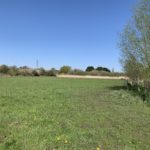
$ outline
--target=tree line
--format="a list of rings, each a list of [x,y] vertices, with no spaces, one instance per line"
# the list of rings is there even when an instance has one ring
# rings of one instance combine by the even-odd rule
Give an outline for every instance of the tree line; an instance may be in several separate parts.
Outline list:
[[[1,65],[0,68],[0,75],[3,76],[9,75],[10,76],[56,76],[57,72],[58,71],[53,68],[49,70],[45,70],[44,68],[39,68],[35,69],[25,66],[19,67],[13,66]]]
[[[54,68],[48,70],[43,68],[38,68],[34,69],[26,66],[19,67],[13,66],[1,65],[0,68],[0,75],[3,76],[7,76],[5,75],[12,76],[57,76],[57,74],[62,74],[79,75],[84,75],[107,76],[119,76],[123,75],[122,73],[112,72],[107,68],[105,67],[99,67],[95,68],[92,66],[88,66],[85,70],[77,69],[73,69],[69,66],[63,66],[58,70]]]

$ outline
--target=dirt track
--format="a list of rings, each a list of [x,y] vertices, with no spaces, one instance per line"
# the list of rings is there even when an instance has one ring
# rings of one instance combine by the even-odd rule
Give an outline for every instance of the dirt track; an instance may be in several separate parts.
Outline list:
[[[123,76],[117,77],[103,76],[87,76],[73,75],[57,75],[57,77],[62,78],[73,78],[86,79],[109,79],[113,80],[111,79],[119,80],[124,79],[128,79],[128,77]]]

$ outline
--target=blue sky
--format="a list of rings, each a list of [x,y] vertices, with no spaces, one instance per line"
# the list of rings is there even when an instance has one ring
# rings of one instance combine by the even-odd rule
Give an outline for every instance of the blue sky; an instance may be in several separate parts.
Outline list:
[[[137,0],[0,0],[0,64],[14,65],[21,66],[26,65],[32,67],[36,67],[36,59],[38,59],[41,67],[49,68],[53,67],[58,68],[63,65],[69,65],[75,68],[85,69],[87,65],[100,66],[104,66],[111,69],[113,68],[117,71],[121,71],[121,67],[119,61],[119,50],[116,43],[119,41],[119,34],[131,17],[133,8]]]

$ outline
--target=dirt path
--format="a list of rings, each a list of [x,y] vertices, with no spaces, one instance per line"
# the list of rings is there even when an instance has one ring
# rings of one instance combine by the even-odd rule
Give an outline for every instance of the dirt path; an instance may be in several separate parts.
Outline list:
[[[112,79],[119,80],[124,79],[128,79],[128,77],[123,76],[117,77],[103,76],[91,76],[85,75],[87,76],[73,75],[57,75],[57,77],[62,78],[73,78],[86,79]]]

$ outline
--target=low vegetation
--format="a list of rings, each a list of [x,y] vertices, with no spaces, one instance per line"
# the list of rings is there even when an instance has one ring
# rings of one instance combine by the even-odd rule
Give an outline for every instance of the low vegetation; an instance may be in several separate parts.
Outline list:
[[[42,77],[37,78],[29,77],[17,77],[15,78],[0,78],[0,145],[0,149],[5,150],[74,150],[127,150],[149,150],[150,146],[150,109],[147,103],[142,101],[140,97],[123,89],[124,81],[120,80],[74,79],[66,79]]]
[[[46,70],[43,68],[41,68],[33,69],[26,66],[20,67],[13,66],[1,65],[0,68],[0,76],[7,76],[5,75],[12,76],[57,76],[57,74],[61,74],[74,75],[84,75],[101,76],[124,76],[124,73],[112,72],[107,68],[101,67],[99,67],[95,69],[94,68],[93,66],[91,71],[90,66],[84,71],[80,69],[73,69],[69,66],[62,66],[59,71],[54,68],[50,69],[51,70]]]
[[[20,67],[19,68],[15,66],[13,66],[1,65],[0,68],[0,76],[7,76],[5,75],[14,76],[57,76],[55,75],[59,72],[53,68],[50,70],[46,70],[43,68],[41,68],[33,69],[26,66]]]

